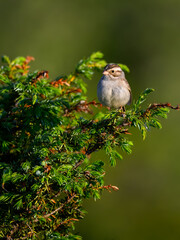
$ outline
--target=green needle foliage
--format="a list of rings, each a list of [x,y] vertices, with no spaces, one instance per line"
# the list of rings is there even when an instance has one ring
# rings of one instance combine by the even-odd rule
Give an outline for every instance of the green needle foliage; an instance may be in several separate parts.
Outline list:
[[[93,54],[88,58],[80,61],[72,74],[60,77],[53,81],[49,79],[47,71],[39,71],[29,72],[29,62],[34,59],[30,57],[19,57],[12,61],[5,55],[2,59],[3,64],[0,70],[0,88],[1,92],[0,99],[0,140],[1,144],[0,159],[0,235],[1,239],[45,239],[78,240],[82,237],[73,234],[74,223],[84,217],[85,212],[82,206],[83,200],[89,198],[99,199],[103,190],[119,190],[116,186],[104,185],[104,161],[91,161],[91,154],[103,149],[109,157],[110,165],[115,166],[117,160],[122,158],[122,151],[130,153],[133,143],[129,139],[131,127],[138,128],[141,132],[144,139],[150,127],[161,128],[159,117],[166,118],[170,108],[177,109],[168,104],[152,104],[144,109],[142,105],[148,95],[154,89],[146,89],[133,104],[130,109],[124,112],[103,110],[102,106],[94,101],[88,102],[86,95],[86,85],[83,79],[92,79],[95,70],[102,70],[106,64],[102,53],[98,52]],[[93,107],[99,108],[99,114],[93,114]],[[124,71],[128,71],[127,66],[120,64]]]

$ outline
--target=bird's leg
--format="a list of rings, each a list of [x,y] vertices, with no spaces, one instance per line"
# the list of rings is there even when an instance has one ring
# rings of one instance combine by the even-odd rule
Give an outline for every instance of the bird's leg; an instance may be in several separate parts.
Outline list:
[[[125,107],[123,106],[124,107],[121,106],[118,110],[121,116],[124,117],[125,117]]]
[[[118,109],[120,113],[121,112],[125,112],[125,107],[123,106],[122,108],[122,106]]]

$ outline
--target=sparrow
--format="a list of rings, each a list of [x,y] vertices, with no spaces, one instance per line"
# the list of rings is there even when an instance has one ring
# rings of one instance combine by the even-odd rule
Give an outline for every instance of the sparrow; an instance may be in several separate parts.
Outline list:
[[[99,81],[97,87],[97,93],[98,99],[102,105],[112,108],[118,109],[123,107],[127,104],[131,104],[132,98],[131,89],[127,80],[126,80],[124,72],[122,70],[119,65],[112,63],[107,65],[106,65],[104,69],[102,78]]]

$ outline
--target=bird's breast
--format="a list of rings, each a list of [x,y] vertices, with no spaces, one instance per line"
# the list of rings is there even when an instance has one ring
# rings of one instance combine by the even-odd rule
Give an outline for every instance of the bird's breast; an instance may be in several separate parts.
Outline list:
[[[99,82],[98,84],[97,91],[98,98],[101,103],[106,106],[108,106],[114,108],[118,108],[125,105],[129,102],[130,98],[130,93],[128,89],[128,88],[125,87],[124,84],[119,81],[110,81],[105,80],[102,78]]]

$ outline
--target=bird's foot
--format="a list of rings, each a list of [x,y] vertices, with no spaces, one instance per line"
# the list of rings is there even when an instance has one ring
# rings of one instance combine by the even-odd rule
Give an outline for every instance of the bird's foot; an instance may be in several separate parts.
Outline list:
[[[120,114],[120,116],[125,117],[126,116],[125,112],[126,110],[124,106],[123,107],[121,106],[118,110],[118,111]]]

